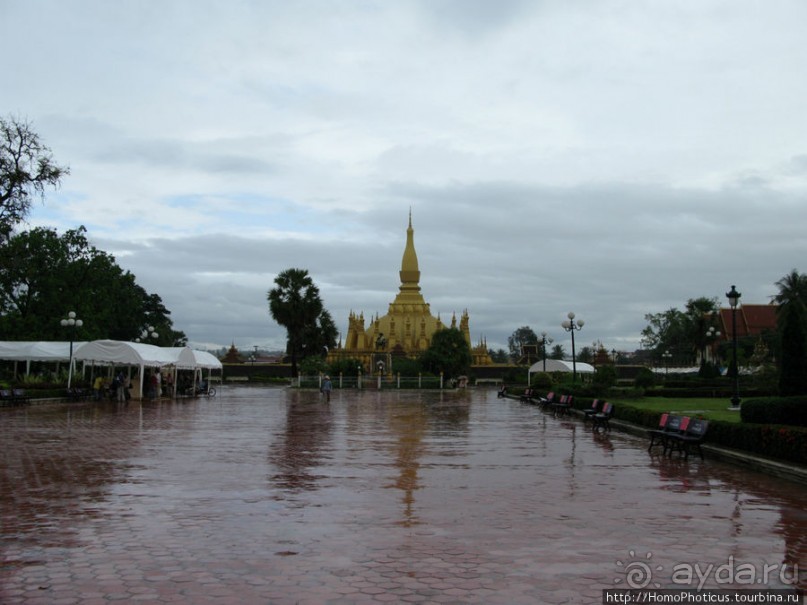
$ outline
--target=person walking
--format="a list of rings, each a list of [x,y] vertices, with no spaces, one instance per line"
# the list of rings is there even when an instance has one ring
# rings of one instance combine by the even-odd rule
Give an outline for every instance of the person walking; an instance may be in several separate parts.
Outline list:
[[[331,394],[332,388],[332,383],[330,377],[326,374],[321,385],[321,391],[325,396],[326,402],[329,402]]]
[[[116,393],[117,402],[121,403],[125,403],[125,380],[124,375],[121,370],[117,375],[115,379]]]

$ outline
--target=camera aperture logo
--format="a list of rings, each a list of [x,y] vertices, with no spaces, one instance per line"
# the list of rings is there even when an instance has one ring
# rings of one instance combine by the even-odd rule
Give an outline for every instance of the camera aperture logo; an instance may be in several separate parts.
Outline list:
[[[663,566],[657,565],[654,569],[651,562],[652,556],[651,552],[646,553],[644,560],[636,560],[636,551],[630,550],[628,554],[633,559],[626,563],[620,560],[615,561],[618,568],[623,568],[625,575],[625,581],[628,587],[632,589],[641,589],[646,588],[651,585],[655,588],[661,588],[660,584],[653,581],[653,571],[663,571]],[[615,578],[614,584],[619,584],[624,580],[621,578]]]
[[[737,562],[731,554],[725,563],[677,563],[672,567],[669,580],[673,585],[693,587],[701,591],[711,580],[711,585],[721,586],[726,585],[754,585],[767,586],[778,584],[785,586],[797,585],[799,578],[799,569],[797,564],[790,566],[786,564],[764,564],[760,566],[745,562]],[[613,584],[625,583],[629,589],[661,588],[661,584],[655,580],[661,577],[656,573],[664,570],[662,565],[652,565],[652,552],[648,552],[642,557],[637,557],[635,550],[629,550],[630,559],[623,561],[618,559],[615,564],[623,577],[616,578]]]

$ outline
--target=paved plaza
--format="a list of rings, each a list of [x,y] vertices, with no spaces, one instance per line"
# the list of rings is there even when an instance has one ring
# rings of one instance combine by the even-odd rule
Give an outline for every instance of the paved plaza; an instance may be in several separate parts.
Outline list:
[[[34,605],[125,603],[162,604],[547,603],[601,603],[603,589],[642,586],[661,588],[792,588],[796,567],[807,569],[807,487],[710,459],[670,459],[646,452],[647,440],[618,432],[596,433],[579,419],[557,419],[535,407],[496,398],[496,391],[440,392],[336,391],[329,405],[318,392],[266,387],[224,386],[216,398],[178,401],[56,405],[0,410],[0,603]],[[800,588],[807,588],[807,574],[801,573]]]

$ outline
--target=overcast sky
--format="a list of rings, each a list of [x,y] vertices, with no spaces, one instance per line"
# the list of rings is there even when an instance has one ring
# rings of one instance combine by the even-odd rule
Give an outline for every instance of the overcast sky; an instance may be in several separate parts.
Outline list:
[[[85,225],[92,243],[115,256],[148,292],[159,294],[193,346],[281,349],[286,333],[269,316],[266,295],[278,273],[293,266],[309,270],[344,337],[350,310],[384,314],[397,293],[408,214],[411,208],[424,297],[444,320],[467,308],[474,345],[483,337],[490,348],[506,348],[508,335],[525,324],[571,349],[560,323],[571,310],[587,323],[576,339],[578,347],[601,341],[607,349],[636,350],[647,313],[658,313],[702,295],[721,299],[734,283],[746,303],[768,303],[777,281],[792,269],[807,272],[807,3],[802,0],[581,1],[427,0],[284,1],[254,0],[0,0],[0,54],[4,57],[0,114],[28,119],[71,174],[31,213],[30,224],[66,229]]]

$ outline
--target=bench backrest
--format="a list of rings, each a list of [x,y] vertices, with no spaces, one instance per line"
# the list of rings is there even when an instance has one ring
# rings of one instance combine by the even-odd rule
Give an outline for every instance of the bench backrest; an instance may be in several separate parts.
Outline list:
[[[554,392],[549,392],[546,397],[546,400],[550,402],[554,400],[555,396]]]
[[[708,421],[701,419],[693,419],[689,424],[685,433],[689,436],[696,437],[703,437],[707,431],[708,425]]]
[[[688,417],[683,417],[681,420],[680,424],[679,429],[680,432],[685,433],[687,430],[689,426],[690,422],[690,418]]]
[[[663,413],[660,418],[659,423],[659,425],[658,425],[660,429],[664,429],[666,426],[669,417],[669,413]]]
[[[675,415],[669,415],[665,425],[664,426],[664,431],[678,431],[680,428],[682,417]]]
[[[603,405],[603,409],[602,414],[608,416],[612,415],[613,411],[613,404],[607,402]]]
[[[591,406],[591,409],[596,411],[599,408],[600,404],[600,400],[598,399],[594,399]]]

